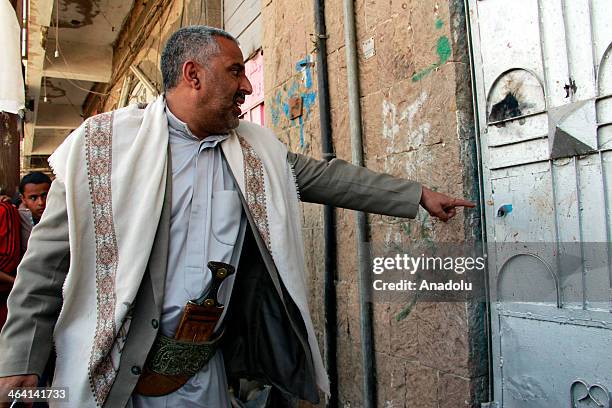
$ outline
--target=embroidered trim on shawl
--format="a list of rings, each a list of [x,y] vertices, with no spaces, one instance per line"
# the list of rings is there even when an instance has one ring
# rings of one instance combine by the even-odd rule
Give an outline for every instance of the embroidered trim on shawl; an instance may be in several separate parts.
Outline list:
[[[115,281],[118,259],[118,249],[113,221],[111,186],[112,154],[112,113],[105,113],[94,117],[87,122],[85,134],[86,158],[90,196],[92,203],[96,253],[96,294],[97,314],[95,334],[89,362],[89,379],[93,394],[98,405],[103,405],[108,395],[116,376],[116,370],[113,366],[111,358],[111,352],[115,338],[116,330],[114,319],[116,302]]]
[[[269,227],[267,214],[265,188],[263,164],[255,151],[249,143],[242,137],[238,135],[239,142],[242,149],[244,160],[244,173],[245,179],[246,201],[257,228],[269,251],[271,251]]]
[[[294,166],[293,164],[288,162],[288,166],[290,171],[290,178],[291,178],[290,182],[291,182],[295,185],[297,197],[298,201],[301,201],[301,196],[300,189],[298,184]]]

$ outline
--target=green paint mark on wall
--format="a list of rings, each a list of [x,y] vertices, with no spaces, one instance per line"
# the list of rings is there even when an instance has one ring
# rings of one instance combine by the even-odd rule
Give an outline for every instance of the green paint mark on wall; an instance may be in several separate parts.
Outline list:
[[[413,82],[417,82],[421,80],[426,76],[433,71],[434,67],[430,67],[417,73],[413,75],[412,80]]]
[[[436,49],[436,52],[438,56],[438,61],[426,68],[416,73],[412,77],[412,81],[417,82],[421,80],[428,75],[434,70],[442,65],[447,62],[450,57],[452,53],[450,42],[447,36],[442,36],[438,38]],[[438,17],[435,22],[435,27],[438,31],[445,25],[442,19]]]
[[[438,39],[437,48],[437,53],[440,59],[439,64],[440,65],[441,65],[447,62],[451,55],[451,48],[449,40],[446,36],[444,36]]]
[[[405,319],[409,316],[417,302],[418,296],[418,291],[413,297],[409,303],[395,316],[395,321],[399,322]]]
[[[450,57],[452,52],[449,39],[445,36],[443,36],[438,39],[436,50],[439,60],[435,63],[417,73],[412,76],[412,81],[417,82],[424,78],[424,77],[428,75],[435,69],[447,62]]]

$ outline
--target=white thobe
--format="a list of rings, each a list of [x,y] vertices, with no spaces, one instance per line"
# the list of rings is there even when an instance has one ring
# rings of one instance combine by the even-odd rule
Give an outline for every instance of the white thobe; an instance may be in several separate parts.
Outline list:
[[[187,302],[200,296],[210,285],[212,277],[207,265],[209,260],[229,263],[237,267],[246,227],[246,218],[243,212],[238,192],[219,144],[230,135],[214,135],[201,140],[193,135],[186,124],[178,119],[166,108],[168,123],[172,170],[172,199],[169,248],[162,315],[160,329],[164,335],[173,337]],[[219,349],[206,366],[177,391],[162,397],[147,397],[134,394],[131,399],[134,407],[185,407],[212,408],[229,407],[228,389],[222,354]],[[220,290],[219,301],[227,307],[235,275],[226,279]]]

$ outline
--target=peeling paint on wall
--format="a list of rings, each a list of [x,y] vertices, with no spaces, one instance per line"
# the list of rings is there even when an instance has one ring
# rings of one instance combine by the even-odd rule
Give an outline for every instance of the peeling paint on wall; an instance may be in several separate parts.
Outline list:
[[[303,148],[305,144],[304,135],[304,123],[308,118],[316,101],[316,91],[312,90],[313,85],[312,76],[312,71],[314,64],[312,56],[308,55],[307,57],[297,62],[295,66],[296,74],[288,87],[285,85],[282,90],[277,91],[274,98],[270,102],[270,107],[272,122],[275,127],[279,126],[283,116],[291,123],[290,126],[298,125],[300,134],[299,139],[300,147]],[[291,120],[289,100],[295,96],[299,96],[302,100],[303,114]]]

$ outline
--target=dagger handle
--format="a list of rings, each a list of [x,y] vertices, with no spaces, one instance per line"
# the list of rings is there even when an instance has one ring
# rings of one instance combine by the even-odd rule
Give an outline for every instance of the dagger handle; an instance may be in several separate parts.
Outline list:
[[[207,292],[197,299],[192,301],[194,303],[210,307],[222,307],[218,300],[218,293],[221,283],[229,276],[235,273],[235,268],[231,265],[226,263],[215,261],[210,261],[206,264],[212,274],[212,282]]]

